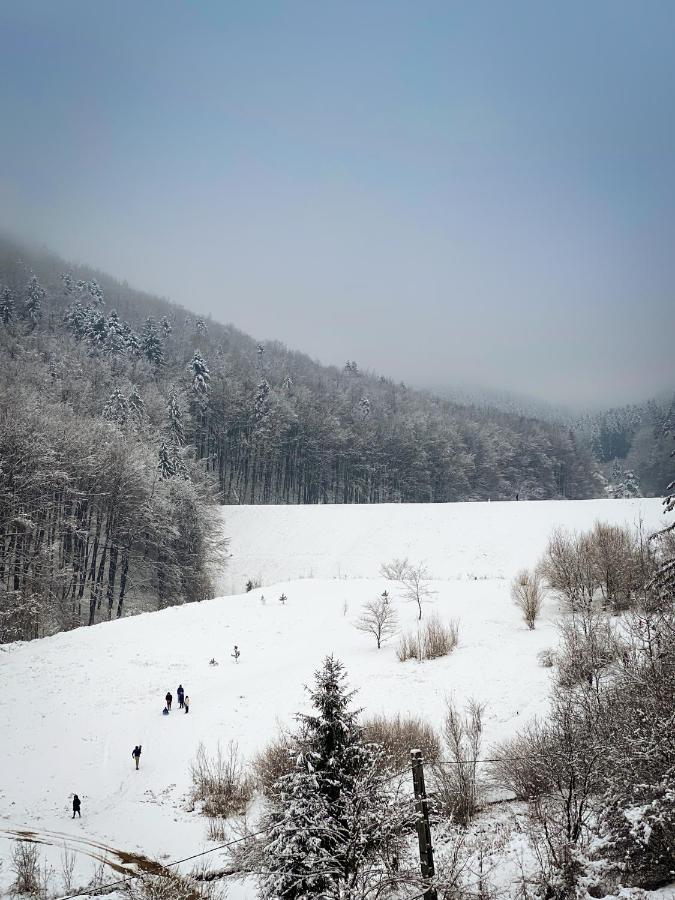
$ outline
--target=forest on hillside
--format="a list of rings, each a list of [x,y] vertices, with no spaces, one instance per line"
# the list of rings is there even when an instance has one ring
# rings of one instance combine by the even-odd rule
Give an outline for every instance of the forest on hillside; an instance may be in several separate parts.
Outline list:
[[[229,326],[221,325],[92,270],[68,265],[48,252],[31,250],[4,239],[0,244],[0,514],[0,640],[22,639],[119,615],[151,603],[157,608],[210,596],[210,571],[222,561],[222,548],[214,544],[215,503],[350,503],[569,498],[589,498],[603,490],[591,454],[568,429],[532,418],[454,404],[365,371],[352,360],[343,367],[326,367],[276,342],[261,343]]]

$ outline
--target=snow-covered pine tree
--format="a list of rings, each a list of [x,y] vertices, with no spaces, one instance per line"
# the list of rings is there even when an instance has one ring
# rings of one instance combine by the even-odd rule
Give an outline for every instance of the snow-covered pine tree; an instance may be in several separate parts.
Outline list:
[[[202,338],[206,336],[208,332],[208,328],[207,324],[204,319],[198,318],[195,323],[195,329],[197,336]]]
[[[141,341],[136,333],[127,322],[123,322],[123,332],[126,355],[131,359],[136,359],[140,358],[142,354]]]
[[[210,385],[210,375],[208,367],[199,350],[195,350],[193,358],[188,366],[188,370],[192,376],[191,384],[193,396],[202,407],[206,406]]]
[[[120,389],[116,388],[110,396],[103,409],[103,418],[107,421],[113,422],[121,426],[126,424],[130,415],[130,406],[129,401]]]
[[[411,804],[402,805],[391,788],[391,777],[377,748],[364,742],[358,724],[358,710],[351,708],[354,692],[347,690],[344,666],[330,655],[315,676],[315,683],[310,695],[314,713],[297,716],[299,729],[291,739],[296,764],[293,772],[279,778],[262,825],[266,830],[265,838],[241,851],[242,864],[266,873],[259,879],[260,896],[265,900],[294,900],[320,896],[334,898],[364,897],[389,880],[394,865],[400,868],[402,833],[412,822]]]
[[[26,288],[26,293],[24,301],[24,317],[28,321],[32,329],[36,327],[42,315],[42,305],[46,296],[46,292],[39,283],[37,276],[33,275],[30,280]]]
[[[185,436],[181,410],[180,409],[178,393],[174,388],[170,392],[167,407],[167,430],[169,438],[169,442],[172,446],[179,447],[183,445],[185,441]]]
[[[164,351],[163,344],[156,323],[152,317],[148,317],[144,324],[141,336],[141,347],[143,354],[153,367],[158,368],[164,364]]]
[[[5,325],[10,324],[16,318],[16,308],[14,292],[8,286],[4,286],[0,293],[0,321]]]
[[[258,385],[254,401],[254,407],[253,414],[255,423],[260,424],[266,417],[270,408],[270,399],[271,389],[267,380],[263,378]]]
[[[161,328],[164,333],[165,338],[169,336],[172,332],[172,326],[170,321],[167,316],[162,316],[159,323]]]
[[[63,321],[78,341],[83,339],[87,331],[88,323],[91,313],[90,308],[82,304],[79,299],[75,299],[68,307],[65,312]]]
[[[63,291],[65,296],[69,297],[73,295],[75,291],[75,282],[71,273],[61,273],[61,280],[63,284]]]
[[[176,472],[172,462],[171,455],[166,443],[162,442],[162,443],[158,452],[158,462],[157,467],[161,479],[166,480],[175,476]]]
[[[112,310],[106,321],[106,331],[104,347],[104,351],[114,356],[122,355],[126,352],[127,346],[124,324],[119,317],[116,310]]]
[[[86,282],[78,282],[78,287],[82,296],[87,296],[89,302],[98,308],[102,307],[104,304],[104,296],[103,291],[95,280],[93,280]]]
[[[639,485],[635,475],[630,469],[625,469],[618,459],[615,459],[611,468],[607,489],[608,495],[615,499],[625,499],[639,497],[641,496]]]
[[[106,346],[107,340],[107,324],[105,315],[97,309],[92,308],[92,312],[87,321],[85,335],[88,344],[93,351],[101,350]]]

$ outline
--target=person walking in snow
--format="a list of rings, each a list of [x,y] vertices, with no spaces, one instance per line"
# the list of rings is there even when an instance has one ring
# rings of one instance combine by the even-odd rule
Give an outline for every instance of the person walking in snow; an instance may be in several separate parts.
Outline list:
[[[184,708],[184,689],[180,683],[176,691],[179,707],[180,708]]]
[[[189,696],[185,695],[184,700],[184,707],[186,715],[189,712],[190,700]]]
[[[170,711],[171,710],[172,698],[172,694],[168,691],[165,697],[167,709]]]
[[[74,820],[76,813],[81,819],[81,814],[80,810],[81,806],[81,801],[77,794],[74,794],[72,803],[73,813],[72,817]]]
[[[135,761],[135,766],[137,771],[139,769],[139,765],[141,753],[141,745],[136,745],[132,752],[132,757]]]

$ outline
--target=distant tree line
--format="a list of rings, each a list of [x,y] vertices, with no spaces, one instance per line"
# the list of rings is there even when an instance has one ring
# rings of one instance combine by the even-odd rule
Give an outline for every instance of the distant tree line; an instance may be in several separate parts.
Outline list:
[[[208,596],[211,570],[218,557],[214,543],[214,503],[330,503],[415,502],[522,498],[591,497],[600,490],[589,451],[579,447],[571,430],[533,419],[458,405],[360,370],[352,359],[343,368],[325,367],[276,343],[260,344],[229,326],[222,326],[95,272],[1,239],[0,246],[0,583],[2,591],[2,640],[26,637],[122,614],[144,597],[158,607]]]

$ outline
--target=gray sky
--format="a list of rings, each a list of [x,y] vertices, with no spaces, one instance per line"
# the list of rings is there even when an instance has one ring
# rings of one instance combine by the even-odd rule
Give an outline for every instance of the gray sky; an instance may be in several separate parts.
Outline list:
[[[223,2],[47,0],[0,3],[0,223],[45,243],[69,258],[92,265],[261,337],[277,338],[326,362],[342,364],[347,358],[412,384],[477,383],[573,404],[626,402],[675,384],[672,338],[675,321],[675,6],[670,0],[569,2],[379,2]]]

